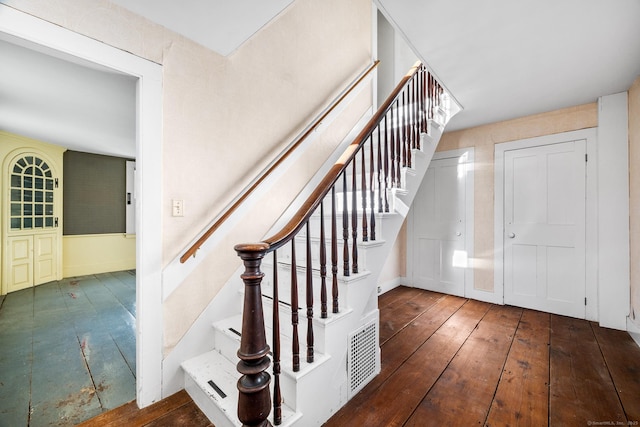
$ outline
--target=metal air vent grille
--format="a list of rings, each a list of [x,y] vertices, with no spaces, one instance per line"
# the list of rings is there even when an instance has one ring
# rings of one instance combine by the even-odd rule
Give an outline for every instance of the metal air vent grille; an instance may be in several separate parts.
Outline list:
[[[376,374],[377,334],[377,323],[373,321],[362,328],[354,332],[349,335],[349,346],[347,358],[348,368],[349,394],[351,396],[358,392]]]

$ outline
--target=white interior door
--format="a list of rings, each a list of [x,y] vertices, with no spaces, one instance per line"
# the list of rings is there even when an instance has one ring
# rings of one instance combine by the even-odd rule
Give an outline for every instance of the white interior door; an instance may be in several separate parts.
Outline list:
[[[581,318],[585,318],[585,248],[586,140],[580,140],[504,151],[504,303],[512,305]]]
[[[414,286],[424,289],[455,295],[463,296],[465,292],[465,269],[467,265],[467,253],[465,249],[466,218],[465,203],[466,179],[466,165],[461,163],[459,157],[432,160],[414,201],[413,266],[413,278]]]

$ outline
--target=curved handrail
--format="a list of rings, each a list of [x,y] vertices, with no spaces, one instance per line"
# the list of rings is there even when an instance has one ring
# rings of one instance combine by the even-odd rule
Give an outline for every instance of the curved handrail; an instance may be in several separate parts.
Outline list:
[[[192,256],[194,256],[197,251],[213,234],[239,207],[266,178],[284,162],[300,145],[322,122],[379,64],[380,60],[376,60],[356,81],[352,83],[348,89],[322,114],[308,128],[283,154],[254,181],[240,196],[205,232],[180,258],[180,262],[184,263]]]
[[[362,145],[367,141],[368,137],[375,129],[391,107],[396,98],[410,79],[416,74],[422,64],[418,61],[406,74],[394,89],[374,115],[354,140],[345,150],[339,159],[331,168],[317,187],[309,196],[289,222],[283,227],[281,231],[263,241],[269,245],[267,252],[277,249],[289,241],[302,227],[311,216],[322,200],[329,192],[340,176],[354,157]]]

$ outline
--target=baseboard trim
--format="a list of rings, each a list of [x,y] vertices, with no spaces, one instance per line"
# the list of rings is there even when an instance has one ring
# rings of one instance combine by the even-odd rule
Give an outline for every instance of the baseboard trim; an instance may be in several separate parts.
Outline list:
[[[404,284],[408,283],[408,279],[403,277],[399,277],[382,283],[378,283],[378,295],[381,295],[395,288]]]

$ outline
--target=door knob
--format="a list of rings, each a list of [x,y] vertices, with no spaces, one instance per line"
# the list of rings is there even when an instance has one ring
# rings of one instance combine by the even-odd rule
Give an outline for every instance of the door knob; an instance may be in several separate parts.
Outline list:
[[[514,238],[515,237],[515,233],[511,232],[508,234],[509,239],[510,238]]]
[[[458,236],[458,237],[462,235],[462,233],[460,232],[456,232],[456,236]]]

